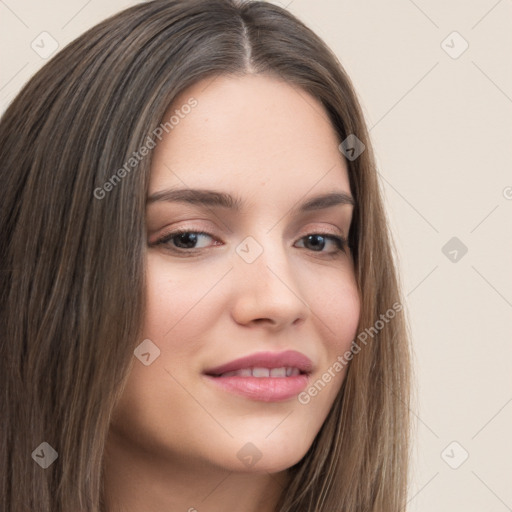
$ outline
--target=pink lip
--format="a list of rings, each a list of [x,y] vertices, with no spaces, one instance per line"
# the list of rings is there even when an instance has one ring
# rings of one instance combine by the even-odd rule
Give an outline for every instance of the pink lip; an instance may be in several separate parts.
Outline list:
[[[208,370],[204,372],[206,378],[215,385],[229,392],[244,396],[250,399],[267,402],[274,402],[286,400],[295,396],[305,389],[309,380],[309,375],[313,369],[313,365],[310,359],[301,353],[294,351],[288,351],[280,353],[264,352],[256,353]],[[298,375],[285,377],[246,377],[238,376],[222,377],[221,374],[251,367],[262,367],[267,368],[294,367],[299,369],[302,373]]]
[[[244,396],[254,400],[268,402],[276,402],[286,400],[295,396],[302,392],[308,384],[309,378],[307,374],[299,374],[301,375],[286,377],[242,377],[238,376],[224,377],[219,377],[205,376],[209,381],[223,389],[229,392]]]
[[[204,373],[211,376],[219,376],[224,373],[251,367],[277,368],[284,367],[296,367],[303,373],[311,373],[313,366],[312,361],[305,355],[296,351],[291,350],[280,353],[266,352],[261,352],[237,359],[217,367],[206,370]]]

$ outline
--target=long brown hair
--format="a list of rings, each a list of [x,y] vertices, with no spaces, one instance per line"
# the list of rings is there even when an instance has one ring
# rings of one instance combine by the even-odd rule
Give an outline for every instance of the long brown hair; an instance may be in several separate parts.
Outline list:
[[[278,77],[316,97],[324,106],[341,141],[352,133],[366,145],[360,157],[348,160],[350,186],[356,202],[350,235],[361,302],[360,333],[371,327],[394,305],[402,303],[392,244],[382,203],[371,144],[355,91],[337,58],[315,34],[286,10],[266,2],[233,0],[158,0],[131,7],[90,29],[51,59],[27,84],[4,113],[0,123],[0,297],[1,473],[0,504],[8,512],[99,512],[102,508],[102,460],[111,414],[128,375],[144,314],[145,203],[152,155],[143,159],[101,200],[94,194],[145,142],[158,125],[174,97],[198,80],[223,74],[267,73]],[[325,422],[305,457],[290,469],[291,480],[277,508],[278,512],[396,512],[405,508],[409,452],[410,359],[407,326],[402,307],[352,358],[344,383]],[[31,455],[45,441],[58,452],[58,460],[44,470]]]

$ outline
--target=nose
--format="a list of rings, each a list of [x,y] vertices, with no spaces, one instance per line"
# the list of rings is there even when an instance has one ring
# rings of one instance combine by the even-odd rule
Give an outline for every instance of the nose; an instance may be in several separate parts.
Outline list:
[[[297,273],[292,270],[289,249],[266,235],[258,239],[265,238],[265,244],[249,244],[250,250],[262,251],[254,261],[245,258],[243,252],[234,254],[234,293],[235,297],[232,309],[232,316],[237,323],[244,325],[256,324],[264,326],[274,331],[280,330],[288,326],[298,325],[304,322],[310,313],[310,309],[304,298],[304,291],[300,286]]]

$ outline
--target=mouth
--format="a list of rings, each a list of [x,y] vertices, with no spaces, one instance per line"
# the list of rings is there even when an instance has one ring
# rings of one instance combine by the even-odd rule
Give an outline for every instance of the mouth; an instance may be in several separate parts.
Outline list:
[[[307,386],[313,367],[311,360],[301,353],[293,351],[289,351],[282,353],[259,353],[244,357],[205,371],[203,373],[210,383],[225,391],[246,397],[253,400],[267,402],[277,402],[287,400],[297,395]]]
[[[237,377],[274,378],[280,378],[295,377],[295,376],[309,373],[302,371],[296,367],[280,367],[276,368],[256,367],[250,367],[237,370],[229,371],[222,373],[205,373],[212,377]]]

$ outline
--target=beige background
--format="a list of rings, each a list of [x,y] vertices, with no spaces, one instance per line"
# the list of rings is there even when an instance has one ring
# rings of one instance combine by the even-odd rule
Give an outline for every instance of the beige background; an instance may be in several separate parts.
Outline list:
[[[512,174],[511,170],[512,122],[512,4],[511,0],[450,1],[402,0],[353,2],[329,0],[283,0],[288,9],[304,21],[331,46],[353,80],[361,100],[375,146],[382,184],[401,260],[401,270],[413,335],[418,395],[413,411],[417,422],[409,506],[410,511],[512,512],[512,345]],[[98,0],[0,0],[1,58],[0,99],[2,112],[29,77],[46,62],[30,46],[44,30],[62,47],[98,21],[136,2],[112,0],[107,4]],[[442,247],[454,236],[469,250],[465,255],[455,246]],[[452,59],[463,48],[464,40],[470,45],[465,52]],[[466,451],[470,457],[456,469],[449,467],[459,465]]]

